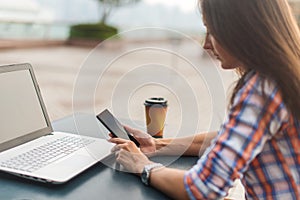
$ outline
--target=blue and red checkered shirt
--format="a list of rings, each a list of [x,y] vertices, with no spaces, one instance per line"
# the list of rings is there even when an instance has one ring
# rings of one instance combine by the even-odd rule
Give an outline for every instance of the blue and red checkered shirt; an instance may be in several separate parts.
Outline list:
[[[258,73],[252,71],[246,75],[244,86],[239,90],[229,111],[228,118],[222,126],[217,136],[210,146],[199,160],[196,165],[187,172],[184,179],[185,187],[191,199],[217,199],[225,196],[232,185],[235,179],[241,179],[245,189],[247,199],[279,199],[281,200],[300,199],[300,125],[299,120],[292,116],[283,102],[281,93],[275,83],[262,78]]]

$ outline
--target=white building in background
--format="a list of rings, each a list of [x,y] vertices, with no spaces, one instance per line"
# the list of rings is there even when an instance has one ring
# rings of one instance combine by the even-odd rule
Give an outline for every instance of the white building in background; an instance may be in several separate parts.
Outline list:
[[[41,8],[41,7],[37,1],[33,0],[1,0],[0,3],[0,22],[21,23],[52,23],[54,18],[53,12],[50,12],[52,11]]]
[[[48,8],[44,8],[40,5],[38,1],[34,0],[0,0],[0,39],[20,39],[18,38],[27,39],[63,39],[67,37],[68,31],[67,27],[58,27],[62,25],[54,24],[55,14]]]

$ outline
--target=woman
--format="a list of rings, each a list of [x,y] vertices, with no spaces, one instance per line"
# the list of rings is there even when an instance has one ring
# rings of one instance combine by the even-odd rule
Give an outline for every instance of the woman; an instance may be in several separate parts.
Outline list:
[[[152,139],[140,131],[127,127],[125,128],[133,134],[141,144],[140,150],[132,142],[112,137],[111,142],[118,144],[113,149],[116,153],[117,162],[121,163],[125,168],[139,175],[145,174],[149,176],[143,177],[143,182],[157,188],[171,197],[178,199],[217,199],[225,196],[235,179],[241,179],[246,191],[246,199],[300,199],[300,100],[300,32],[286,0],[201,0],[199,4],[202,10],[204,23],[207,28],[207,33],[204,48],[212,52],[220,61],[223,69],[236,69],[242,74],[233,92],[227,119],[217,133],[198,134],[194,138],[162,139]],[[185,155],[198,155],[200,149],[205,137],[215,138],[194,167],[187,171],[172,169],[154,164],[144,154],[157,152],[163,147],[173,150],[165,153],[176,154],[175,146],[192,143],[185,151]]]

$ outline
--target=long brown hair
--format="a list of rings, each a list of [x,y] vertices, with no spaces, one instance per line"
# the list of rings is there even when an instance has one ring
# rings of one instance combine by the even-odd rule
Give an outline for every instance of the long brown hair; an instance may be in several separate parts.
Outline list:
[[[252,69],[269,79],[273,80],[277,83],[283,97],[283,100],[290,112],[300,119],[300,35],[299,28],[289,6],[287,0],[200,0],[199,5],[202,10],[203,17],[210,32],[222,47],[232,55],[236,57],[245,67],[245,73]],[[243,76],[236,86],[231,99],[233,99],[236,93],[242,86]]]

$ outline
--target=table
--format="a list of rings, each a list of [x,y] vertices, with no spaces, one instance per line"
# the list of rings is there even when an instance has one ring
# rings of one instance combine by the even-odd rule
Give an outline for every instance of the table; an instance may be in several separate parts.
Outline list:
[[[154,188],[146,186],[141,182],[139,177],[112,169],[101,163],[98,163],[73,179],[66,183],[61,185],[53,185],[26,180],[6,173],[0,172],[0,200],[58,200],[62,199],[67,200],[79,200],[122,199],[122,200],[129,199],[134,200],[169,199],[169,198]],[[53,122],[53,130],[70,132],[76,134],[80,133],[81,134],[99,137],[98,131],[99,127],[95,126],[95,116],[88,114],[78,114],[69,116],[57,121]],[[166,164],[172,163],[168,166],[181,169],[188,169],[197,162],[198,157],[181,157],[178,159],[168,156],[166,157],[158,157],[152,158],[152,160]],[[110,160],[110,162],[114,162],[114,160]]]

